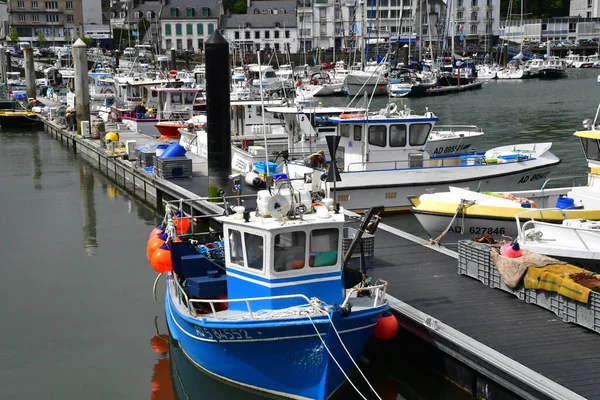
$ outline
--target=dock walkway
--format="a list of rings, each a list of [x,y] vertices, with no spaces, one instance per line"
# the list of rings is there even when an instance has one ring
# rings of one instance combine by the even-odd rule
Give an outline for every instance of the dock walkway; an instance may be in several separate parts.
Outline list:
[[[520,301],[510,294],[484,286],[481,282],[457,273],[458,253],[442,248],[438,251],[423,245],[424,241],[388,226],[381,225],[375,236],[375,267],[368,272],[374,278],[384,279],[389,282],[388,293],[400,300],[391,300],[391,307],[400,314],[414,320],[416,309],[434,319],[425,320],[426,328],[435,336],[435,331],[444,331],[445,335],[461,341],[471,342],[475,354],[468,354],[468,342],[462,348],[465,363],[472,362],[492,373],[499,380],[505,380],[504,385],[525,398],[600,399],[600,335],[579,326],[563,322],[548,310]],[[492,367],[505,371],[490,371]]]

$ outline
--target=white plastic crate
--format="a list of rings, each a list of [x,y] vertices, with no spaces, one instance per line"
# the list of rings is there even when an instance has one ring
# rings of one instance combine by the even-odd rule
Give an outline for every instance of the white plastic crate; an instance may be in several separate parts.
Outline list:
[[[600,334],[600,293],[591,291],[589,298],[588,303],[582,303],[568,298],[564,298],[563,316],[562,314],[563,321],[574,323],[594,331]]]
[[[490,272],[492,268],[495,269],[492,263],[490,254],[491,246],[487,244],[479,243],[468,240],[463,240],[458,242],[458,252],[459,256],[458,261],[458,273],[460,274],[469,276],[480,281],[486,286],[490,286]]]
[[[563,318],[564,308],[564,304],[565,300],[562,295],[555,292],[541,290],[529,289],[525,289],[525,300],[527,303],[534,304],[551,311],[560,318]]]
[[[519,298],[521,300],[525,301],[525,289],[522,282],[519,283],[519,287],[516,289],[509,288],[500,277],[498,270],[493,263],[490,272],[490,287],[499,289],[512,294]]]

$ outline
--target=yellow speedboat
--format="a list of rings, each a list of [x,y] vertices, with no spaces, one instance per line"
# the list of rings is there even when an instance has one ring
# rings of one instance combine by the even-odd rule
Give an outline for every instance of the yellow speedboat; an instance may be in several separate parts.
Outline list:
[[[448,192],[430,193],[419,196],[409,196],[413,212],[421,224],[431,237],[445,243],[450,243],[486,234],[498,239],[504,236],[517,238],[517,228],[514,215],[531,208],[531,218],[552,223],[561,223],[566,219],[600,220],[600,130],[591,129],[586,131],[580,131],[573,133],[580,138],[590,171],[587,177],[587,185],[547,189],[545,187],[548,181],[540,181],[540,190],[513,192],[509,194],[494,192],[479,193],[456,187],[450,187]],[[536,211],[537,208],[551,208],[553,206],[561,209]],[[573,177],[563,178],[573,180]]]

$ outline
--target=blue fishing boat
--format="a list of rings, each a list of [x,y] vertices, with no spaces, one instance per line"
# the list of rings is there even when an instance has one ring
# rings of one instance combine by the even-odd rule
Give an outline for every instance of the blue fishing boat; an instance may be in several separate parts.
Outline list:
[[[251,213],[240,207],[234,207],[235,213],[217,218],[222,224],[221,240],[208,237],[203,243],[188,239],[194,235],[175,235],[183,230],[177,223],[189,217],[180,212],[172,219],[167,206],[166,230],[160,233],[165,243],[157,250],[149,250],[148,256],[155,270],[168,273],[165,299],[166,318],[170,334],[187,358],[197,367],[224,380],[263,392],[295,399],[327,399],[347,380],[371,335],[390,317],[386,297],[387,282],[381,280],[371,284],[364,272],[343,268],[350,255],[354,242],[342,258],[344,214],[333,210],[330,202],[315,204],[309,199],[301,199],[286,192],[273,189],[258,192],[258,210]],[[373,222],[379,216],[371,212],[363,223]],[[393,332],[397,329],[397,321],[393,318]],[[171,263],[162,259],[169,254]]]

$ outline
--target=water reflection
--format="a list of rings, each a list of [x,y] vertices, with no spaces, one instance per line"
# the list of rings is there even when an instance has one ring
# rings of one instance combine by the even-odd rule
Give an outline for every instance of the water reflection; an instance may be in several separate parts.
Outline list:
[[[31,135],[32,141],[32,149],[33,153],[32,157],[33,167],[33,175],[32,175],[34,182],[34,188],[38,190],[42,189],[41,179],[42,175],[42,164],[40,152],[39,136],[38,132]]]
[[[89,256],[93,256],[97,254],[97,249],[98,245],[97,241],[96,216],[96,212],[94,192],[95,171],[87,164],[83,161],[79,159],[80,193],[82,211],[83,225],[82,227],[84,246],[86,252]]]

